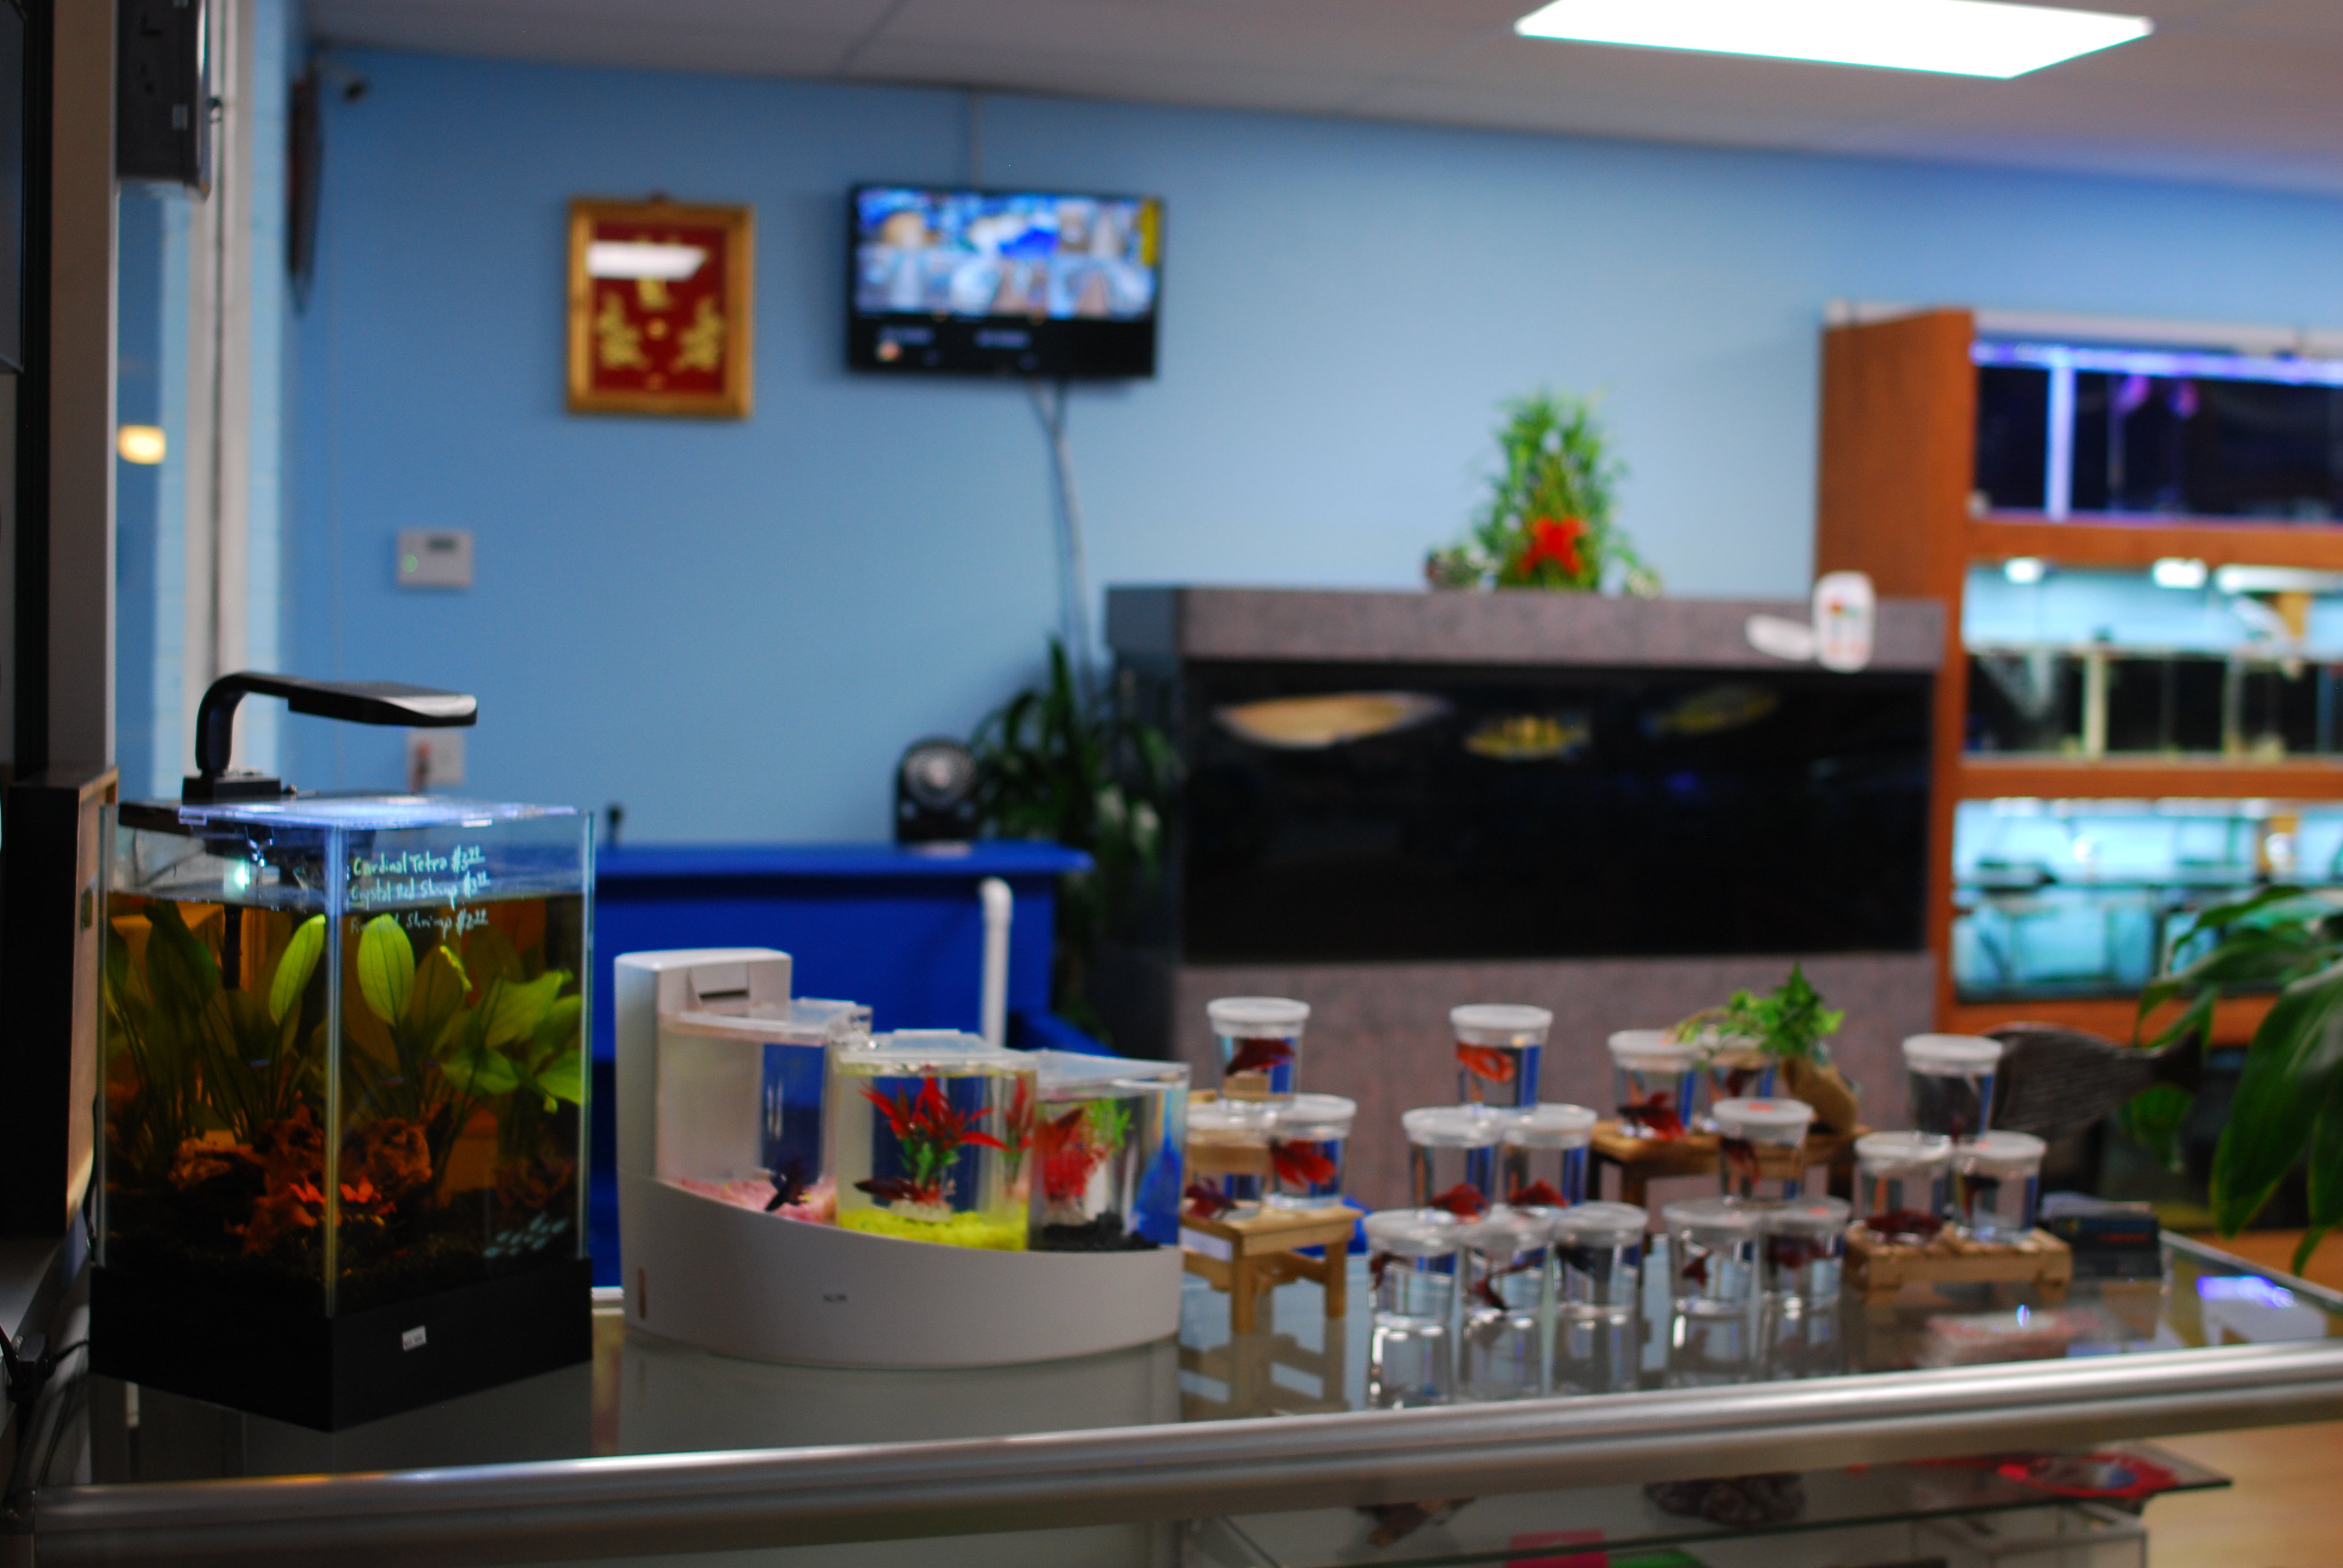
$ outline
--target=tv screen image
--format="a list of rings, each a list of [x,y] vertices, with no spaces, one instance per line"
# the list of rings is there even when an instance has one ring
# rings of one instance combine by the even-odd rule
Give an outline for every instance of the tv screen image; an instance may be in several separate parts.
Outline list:
[[[1161,286],[1161,204],[1154,198],[1043,192],[1004,192],[867,184],[851,192],[850,365],[862,369],[1024,375],[1045,377],[1144,377],[1154,372],[1156,316]]]

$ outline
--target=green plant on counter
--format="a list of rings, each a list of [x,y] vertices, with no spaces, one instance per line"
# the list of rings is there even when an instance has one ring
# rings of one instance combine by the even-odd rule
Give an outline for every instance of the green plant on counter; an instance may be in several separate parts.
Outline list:
[[[1606,586],[1643,597],[1656,597],[1662,584],[1613,519],[1616,483],[1624,475],[1588,399],[1543,390],[1504,405],[1505,421],[1497,433],[1503,467],[1491,477],[1492,495],[1467,540],[1429,555],[1425,570],[1433,587],[1522,587],[1598,592]]]
[[[978,798],[982,828],[990,836],[1052,840],[1091,855],[1094,869],[1062,879],[1053,960],[1052,1006],[1061,1016],[1095,1033],[1101,1023],[1085,990],[1099,942],[1126,922],[1133,898],[1160,868],[1163,821],[1176,787],[1179,761],[1164,733],[1130,715],[1125,700],[1107,694],[1087,700],[1079,692],[1065,648],[1051,638],[1046,684],[1021,691],[981,722],[970,742],[979,764]]]
[[[2240,901],[2205,910],[2175,946],[2175,953],[2195,955],[2147,987],[2140,999],[2132,1043],[2157,1049],[2186,1038],[2209,1040],[2216,1004],[2226,989],[2278,990],[2277,1000],[2254,1033],[2213,1164],[2210,1196],[2219,1232],[2232,1237],[2252,1221],[2298,1163],[2308,1161],[2309,1228],[2292,1261],[2298,1273],[2328,1230],[2343,1222],[2343,909],[2298,887],[2276,885]],[[2194,1097],[2171,1084],[2158,1084],[2136,1096],[2120,1112],[2123,1131],[2177,1168],[2179,1129]],[[2174,1000],[2186,998],[2184,1010],[2152,1040],[2140,1039],[2151,1015]]]

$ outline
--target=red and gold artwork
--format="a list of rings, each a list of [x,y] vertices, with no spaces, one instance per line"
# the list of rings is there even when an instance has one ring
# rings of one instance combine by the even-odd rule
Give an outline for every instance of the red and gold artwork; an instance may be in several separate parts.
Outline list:
[[[568,403],[570,411],[745,417],[750,406],[751,216],[749,208],[576,199],[570,204]]]

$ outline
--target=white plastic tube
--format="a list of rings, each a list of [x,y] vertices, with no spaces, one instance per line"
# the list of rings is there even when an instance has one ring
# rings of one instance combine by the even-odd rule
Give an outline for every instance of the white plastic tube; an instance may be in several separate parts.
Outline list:
[[[1000,878],[986,878],[978,886],[984,926],[980,1032],[988,1045],[996,1049],[1005,1046],[1009,950],[1014,899],[1007,883]]]

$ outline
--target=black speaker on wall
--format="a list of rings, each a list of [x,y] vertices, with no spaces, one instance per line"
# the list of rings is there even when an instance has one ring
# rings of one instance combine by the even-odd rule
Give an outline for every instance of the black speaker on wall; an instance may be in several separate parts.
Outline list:
[[[119,177],[187,186],[208,195],[211,176],[210,122],[212,112],[206,0],[120,0],[117,20],[116,162]]]

